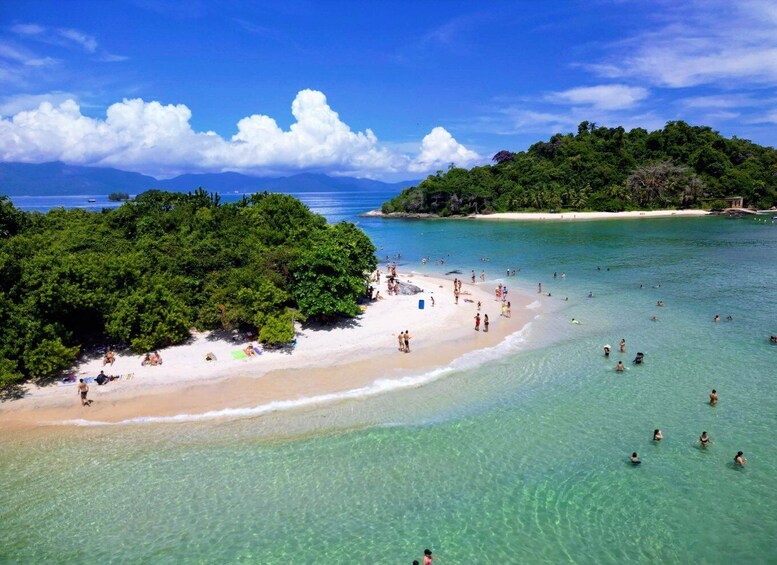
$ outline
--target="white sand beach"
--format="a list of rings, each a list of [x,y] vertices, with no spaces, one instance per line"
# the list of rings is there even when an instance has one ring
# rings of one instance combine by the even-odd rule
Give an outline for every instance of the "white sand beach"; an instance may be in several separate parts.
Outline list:
[[[472,215],[471,218],[482,220],[509,220],[532,221],[565,221],[644,218],[683,217],[708,216],[710,212],[703,210],[653,210],[649,211],[598,212],[576,212],[554,213],[530,212],[515,212]]]
[[[467,351],[493,346],[510,333],[521,329],[536,313],[525,308],[534,299],[527,294],[511,293],[513,318],[500,317],[501,302],[494,301],[495,282],[464,283],[458,305],[454,305],[452,275],[446,278],[400,272],[399,279],[423,288],[423,292],[416,295],[387,296],[385,281],[379,287],[384,299],[367,304],[362,316],[332,325],[298,329],[295,347],[281,350],[263,349],[261,355],[236,360],[233,355],[251,342],[217,339],[209,333],[195,333],[189,343],[160,350],[163,364],[159,366],[141,366],[142,356],[119,351],[114,365],[103,366],[102,358],[87,360],[73,369],[76,378],[96,377],[101,370],[121,378],[101,386],[90,382],[89,398],[94,401],[90,407],[81,407],[74,384],[57,384],[41,387],[30,385],[24,398],[0,404],[0,427],[13,422],[31,424],[77,419],[108,421],[159,415],[170,415],[252,405],[344,391],[369,384],[380,378],[399,378],[412,372],[444,366]],[[473,331],[478,300],[482,303],[481,315],[489,314],[490,332]],[[407,329],[412,336],[410,353],[398,352],[397,334]],[[208,352],[217,356],[215,361],[206,361]],[[419,299],[425,300],[425,308],[419,309]]]
[[[571,221],[617,219],[652,218],[677,217],[689,217],[708,216],[712,212],[695,209],[686,209],[684,210],[660,210],[638,211],[606,212],[569,212],[559,213],[537,212],[513,212],[482,214],[475,214],[467,216],[452,216],[444,219],[508,220],[523,221]],[[394,217],[401,218],[413,217],[429,219],[437,219],[437,216],[430,214],[385,214],[380,210],[372,210],[362,215],[366,217],[385,217],[390,218]]]

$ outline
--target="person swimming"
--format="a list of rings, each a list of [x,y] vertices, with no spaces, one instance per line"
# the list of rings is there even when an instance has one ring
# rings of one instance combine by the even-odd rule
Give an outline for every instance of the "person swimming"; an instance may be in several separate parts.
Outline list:
[[[653,437],[653,441],[660,441],[663,439],[663,435],[660,429],[655,429],[654,432]]]
[[[630,458],[630,462],[634,465],[639,465],[642,463],[641,462],[636,452],[633,452]]]
[[[702,448],[707,448],[712,442],[710,437],[706,431],[705,432],[704,430],[699,438],[699,442]]]

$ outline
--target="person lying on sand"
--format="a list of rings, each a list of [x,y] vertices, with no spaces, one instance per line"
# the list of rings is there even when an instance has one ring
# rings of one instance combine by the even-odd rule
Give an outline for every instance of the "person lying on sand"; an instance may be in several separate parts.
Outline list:
[[[104,357],[103,358],[103,366],[110,364],[112,366],[115,361],[115,353],[109,348]]]

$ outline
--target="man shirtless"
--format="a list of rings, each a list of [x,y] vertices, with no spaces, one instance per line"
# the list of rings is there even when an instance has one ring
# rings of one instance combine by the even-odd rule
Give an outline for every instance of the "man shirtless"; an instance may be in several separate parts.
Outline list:
[[[79,382],[77,389],[81,399],[82,406],[88,406],[91,402],[87,400],[87,396],[89,389],[88,384],[84,382],[83,377]]]
[[[715,406],[717,404],[718,400],[718,396],[716,390],[713,389],[709,396],[709,402],[711,406]]]
[[[405,346],[404,352],[410,352],[410,341],[411,337],[408,330],[405,330],[404,335],[404,348]]]
[[[404,333],[402,332],[401,331],[398,335],[399,352],[404,352],[405,350],[405,346]]]

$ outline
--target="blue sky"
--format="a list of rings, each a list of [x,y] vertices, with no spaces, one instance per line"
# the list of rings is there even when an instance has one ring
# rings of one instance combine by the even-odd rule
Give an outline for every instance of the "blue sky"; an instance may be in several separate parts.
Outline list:
[[[453,162],[465,166],[486,162],[499,149],[521,150],[556,132],[574,131],[583,119],[602,125],[658,129],[667,121],[681,119],[774,147],[777,128],[777,3],[766,1],[724,1],[448,2],[178,1],[159,0],[55,2],[29,0],[0,3],[0,160],[36,162],[59,160],[75,164],[110,166],[166,177],[185,172],[234,170],[251,174],[287,174],[304,170],[395,180],[422,176]]]

